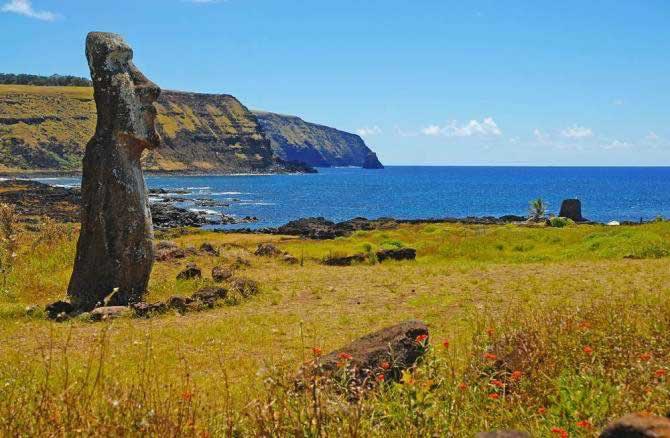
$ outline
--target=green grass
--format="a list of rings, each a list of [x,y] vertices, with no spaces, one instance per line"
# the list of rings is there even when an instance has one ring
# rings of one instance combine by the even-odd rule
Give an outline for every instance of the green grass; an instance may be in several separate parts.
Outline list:
[[[222,249],[219,257],[198,255],[174,262],[156,263],[151,279],[149,301],[189,293],[210,282],[209,270],[217,264],[230,264],[239,256],[251,262],[237,274],[259,281],[262,293],[247,300],[200,313],[170,314],[147,320],[122,319],[105,325],[79,321],[51,324],[38,312],[27,316],[24,307],[63,298],[73,261],[76,232],[51,229],[43,235],[21,232],[15,266],[0,297],[0,407],[0,431],[5,434],[73,435],[77,434],[126,435],[266,435],[418,436],[437,435],[473,436],[476,432],[497,428],[521,428],[537,436],[548,436],[552,427],[562,427],[576,436],[591,436],[608,421],[627,412],[642,410],[663,414],[670,409],[669,382],[656,372],[670,369],[669,314],[670,223],[660,222],[641,226],[610,227],[585,225],[564,227],[466,226],[451,224],[403,225],[396,229],[356,233],[350,237],[321,242],[276,236],[197,232],[174,238],[179,245],[197,247],[207,241]],[[354,404],[327,389],[291,395],[292,377],[316,345],[327,352],[376,329],[410,318],[422,319],[430,326],[433,348],[407,382],[383,387]],[[417,261],[325,267],[318,262],[330,253],[350,254],[401,246],[417,248]],[[303,261],[303,265],[287,265],[276,259],[255,257],[252,252],[260,242],[273,242]],[[198,281],[176,281],[176,273],[192,260],[203,268],[204,278]],[[593,432],[576,426],[581,420],[593,424]],[[514,370],[523,373],[519,381],[512,378]],[[496,354],[496,360],[485,359],[485,353]]]

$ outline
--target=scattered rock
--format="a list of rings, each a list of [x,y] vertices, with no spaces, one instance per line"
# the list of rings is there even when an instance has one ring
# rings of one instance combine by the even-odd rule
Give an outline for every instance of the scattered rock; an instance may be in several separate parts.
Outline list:
[[[281,255],[284,253],[274,245],[270,243],[260,243],[254,254],[257,256],[270,257],[276,257]]]
[[[169,203],[152,203],[150,206],[154,227],[161,229],[184,227],[200,227],[206,225],[214,225],[221,224],[222,221],[216,219],[212,216],[202,212],[191,211],[183,208],[177,207]]]
[[[636,413],[627,415],[610,424],[600,435],[601,438],[666,438],[670,437],[670,419],[654,415],[641,413]]]
[[[407,260],[416,260],[416,250],[412,248],[399,248],[397,249],[391,249],[381,250],[376,253],[377,258],[380,263],[386,260],[394,260],[398,261]]]
[[[156,260],[161,262],[184,258],[189,254],[183,249],[178,247],[176,243],[171,241],[160,241],[156,243],[155,254]]]
[[[41,309],[39,305],[30,305],[25,308],[25,312],[27,316],[33,316],[39,313]]]
[[[238,256],[237,256],[232,266],[237,269],[237,268],[246,267],[250,267],[251,265],[250,261],[242,257]]]
[[[219,250],[215,248],[212,244],[206,242],[201,245],[199,250],[200,252],[201,253],[213,256],[218,256],[220,255]]]
[[[343,256],[331,255],[323,259],[322,264],[329,266],[350,266],[355,263],[361,263],[367,261],[367,256],[364,254],[357,254],[350,256]]]
[[[74,312],[75,310],[74,306],[70,302],[60,300],[50,304],[45,307],[45,311],[47,315],[50,319],[56,319],[61,314],[69,314]]]
[[[194,263],[189,263],[184,270],[180,272],[177,276],[177,280],[187,280],[197,278],[202,278],[202,272],[200,268]]]
[[[504,215],[500,217],[499,216],[498,220],[505,223],[524,222],[528,219],[527,218],[523,216],[511,215]]]
[[[290,222],[276,229],[266,231],[275,234],[300,236],[312,239],[332,239],[338,237],[347,236],[356,231],[362,230],[385,229],[395,228],[398,224],[395,220],[388,218],[382,218],[375,220],[370,220],[360,217],[339,223],[335,223],[322,217],[304,218]]]
[[[124,306],[110,306],[106,307],[100,307],[93,309],[90,313],[90,319],[93,321],[98,321],[114,319],[130,316],[131,314],[131,308]]]
[[[225,288],[217,287],[213,287],[205,287],[193,294],[191,298],[196,301],[197,301],[210,308],[213,308],[218,300],[226,298],[228,292]]]
[[[161,91],[159,87],[147,79],[134,65],[132,48],[120,36],[112,33],[90,32],[86,40],[86,54],[93,83],[98,120],[95,134],[87,144],[84,157],[81,190],[82,207],[81,226],[74,267],[68,288],[68,295],[76,309],[91,310],[115,289],[119,291],[115,296],[115,305],[126,305],[130,302],[140,302],[145,294],[154,261],[153,232],[146,185],[143,176],[140,158],[144,150],[160,147],[160,139],[155,126],[156,110],[154,105]]]
[[[301,263],[300,262],[300,260],[296,257],[288,253],[284,253],[281,258],[283,262],[293,265]]]
[[[234,273],[233,269],[221,266],[217,266],[212,269],[212,279],[216,282],[223,282],[228,280],[233,277]]]
[[[568,218],[576,222],[584,222],[589,221],[582,216],[582,208],[581,201],[577,199],[567,199],[562,202],[560,212],[558,216]]]
[[[303,367],[302,372],[305,377],[315,372],[324,375],[333,375],[345,365],[350,372],[353,380],[358,384],[371,383],[380,375],[384,375],[384,381],[399,381],[402,375],[402,371],[411,368],[426,351],[423,343],[427,342],[429,333],[427,326],[421,321],[412,320],[388,327],[363,337],[340,349],[318,359],[317,367]]]
[[[158,314],[165,313],[168,307],[166,304],[161,302],[157,303],[148,303],[143,302],[139,303],[135,303],[130,306],[133,311],[134,311],[136,316],[141,317],[147,317],[153,314]]]
[[[186,312],[187,308],[192,304],[194,300],[190,297],[176,296],[172,296],[167,300],[165,304],[166,304],[167,308],[176,310],[182,313]]]
[[[507,431],[481,432],[476,435],[476,438],[531,438],[530,434],[526,432],[519,431],[515,430],[509,430]]]
[[[237,277],[230,281],[231,290],[235,291],[244,297],[247,298],[258,293],[260,288],[257,282],[253,280],[243,277]]]

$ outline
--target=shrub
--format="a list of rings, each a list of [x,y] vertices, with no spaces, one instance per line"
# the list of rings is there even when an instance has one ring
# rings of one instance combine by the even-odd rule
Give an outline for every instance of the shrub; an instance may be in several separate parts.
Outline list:
[[[569,225],[575,225],[574,221],[568,218],[560,217],[552,217],[550,220],[550,226],[556,228],[562,228]]]
[[[539,220],[545,217],[547,209],[547,204],[542,198],[538,198],[530,202],[530,206],[529,210],[530,218],[533,220]]]

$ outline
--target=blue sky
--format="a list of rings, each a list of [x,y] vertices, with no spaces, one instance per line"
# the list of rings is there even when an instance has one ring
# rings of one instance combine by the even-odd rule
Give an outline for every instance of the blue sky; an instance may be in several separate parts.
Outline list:
[[[0,72],[89,75],[82,49],[86,33],[93,30],[121,33],[135,49],[136,64],[162,88],[236,95],[247,107],[297,115],[308,120],[360,133],[386,164],[485,165],[670,165],[670,3],[666,0],[459,1],[441,0],[230,0],[222,1],[192,0],[0,0]]]

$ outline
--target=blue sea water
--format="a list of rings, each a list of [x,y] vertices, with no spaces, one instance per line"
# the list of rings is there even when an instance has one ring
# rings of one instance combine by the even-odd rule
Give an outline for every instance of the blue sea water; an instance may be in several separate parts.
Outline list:
[[[211,198],[228,203],[229,207],[206,207],[213,210],[241,217],[256,216],[259,222],[226,227],[264,227],[280,225],[297,218],[321,216],[338,221],[360,216],[369,218],[388,217],[411,219],[477,216],[526,215],[530,199],[541,197],[549,203],[549,212],[558,213],[562,198],[582,199],[584,216],[595,221],[648,220],[659,216],[670,217],[670,167],[428,167],[392,166],[382,170],[351,168],[319,169],[319,174],[299,175],[176,176],[150,176],[146,178],[149,188],[186,189],[191,191],[187,198]],[[76,178],[51,178],[41,180],[47,183],[67,185],[80,183]],[[195,208],[187,202],[184,207]]]

